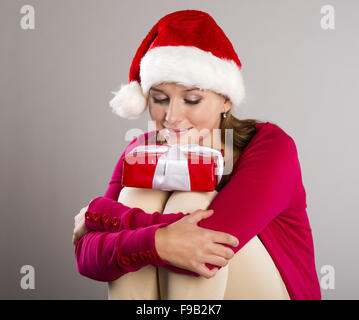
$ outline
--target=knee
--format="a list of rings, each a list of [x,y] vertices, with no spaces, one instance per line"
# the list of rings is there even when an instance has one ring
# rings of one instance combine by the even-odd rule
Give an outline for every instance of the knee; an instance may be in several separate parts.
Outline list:
[[[121,191],[118,200],[120,202],[127,206],[140,208],[148,213],[152,213],[156,211],[162,212],[165,205],[170,194],[170,192],[156,189],[142,188],[128,187],[124,187]]]
[[[179,200],[179,201],[186,200],[200,200],[198,201],[207,200],[213,200],[218,193],[219,192],[215,190],[207,192],[201,191],[183,191],[177,190],[173,192],[172,193],[169,198],[168,201],[172,201]]]
[[[192,212],[199,209],[206,209],[218,193],[216,190],[210,192],[190,191],[175,191],[170,195],[168,199],[165,207],[163,213],[177,212],[181,211]]]

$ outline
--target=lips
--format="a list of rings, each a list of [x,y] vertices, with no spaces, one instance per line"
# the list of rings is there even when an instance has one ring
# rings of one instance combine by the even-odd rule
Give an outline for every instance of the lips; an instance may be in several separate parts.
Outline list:
[[[189,127],[191,128],[183,129],[174,129],[166,128],[166,131],[171,135],[181,135],[190,131],[193,127]]]
[[[183,129],[169,129],[174,131],[177,132],[182,132],[190,130],[192,127],[191,128]]]

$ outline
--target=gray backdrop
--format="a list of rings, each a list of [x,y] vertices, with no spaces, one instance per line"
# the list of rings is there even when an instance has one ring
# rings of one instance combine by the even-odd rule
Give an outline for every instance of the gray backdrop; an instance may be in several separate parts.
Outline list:
[[[138,47],[151,27],[164,15],[177,10],[197,9],[209,12],[231,40],[243,64],[243,73],[248,96],[240,116],[275,122],[294,138],[298,149],[307,196],[308,212],[314,238],[318,279],[322,279],[321,267],[328,264],[335,269],[335,289],[322,289],[323,299],[359,299],[358,256],[358,172],[355,163],[359,163],[357,123],[358,107],[359,1],[248,1],[158,1],[97,1],[93,0],[71,1],[27,1],[1,0],[0,5],[0,71],[1,211],[0,235],[1,257],[1,274],[0,299],[106,299],[107,285],[77,275],[72,242],[73,217],[92,199],[104,193],[115,165],[128,142],[124,138],[126,131],[135,127],[147,130],[148,112],[138,120],[125,120],[112,114],[107,102],[114,96],[110,92],[127,82],[130,64]],[[35,30],[23,30],[20,25],[22,5],[32,5],[35,10]],[[32,265],[35,269],[35,289],[23,290],[20,285],[22,265]],[[322,29],[320,22],[323,16],[319,9],[327,3],[335,7],[335,29]]]

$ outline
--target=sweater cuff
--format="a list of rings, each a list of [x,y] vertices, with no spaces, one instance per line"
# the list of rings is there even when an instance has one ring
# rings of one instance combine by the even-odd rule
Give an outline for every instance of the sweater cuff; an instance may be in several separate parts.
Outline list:
[[[155,258],[150,263],[154,266],[159,267],[172,266],[169,262],[165,260],[160,257],[156,248],[155,241],[155,234],[158,228],[167,226],[169,224],[167,223],[160,223],[162,224],[157,224],[149,227],[150,231],[146,234],[147,238],[145,242],[150,244],[150,248],[149,249],[153,251],[155,255]]]
[[[135,230],[125,230],[120,232],[120,237],[117,238],[117,256],[120,265],[127,266],[127,271],[136,271],[146,265],[151,264],[156,267],[163,266],[168,266],[171,264],[164,260],[159,256],[155,246],[155,233],[157,229],[169,225],[165,223],[163,223],[143,228],[139,228]],[[111,235],[115,235],[117,233],[110,233]]]
[[[105,225],[101,223],[101,216],[98,211],[93,209],[96,203],[100,198],[101,197],[98,197],[94,199],[89,203],[88,208],[85,214],[85,227],[89,232],[94,231],[106,231],[104,226]]]

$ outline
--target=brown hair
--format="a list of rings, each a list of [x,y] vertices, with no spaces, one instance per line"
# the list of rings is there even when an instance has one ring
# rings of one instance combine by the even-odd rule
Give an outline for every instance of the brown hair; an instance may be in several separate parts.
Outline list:
[[[259,123],[263,123],[264,122],[259,120],[253,119],[245,119],[241,120],[232,115],[231,110],[226,113],[226,118],[221,117],[220,127],[221,131],[221,140],[224,145],[225,143],[225,129],[233,129],[233,167],[241,155],[243,150],[251,140],[257,131],[255,125]],[[233,169],[230,174],[224,175],[215,189],[219,192],[229,181],[233,172]]]

